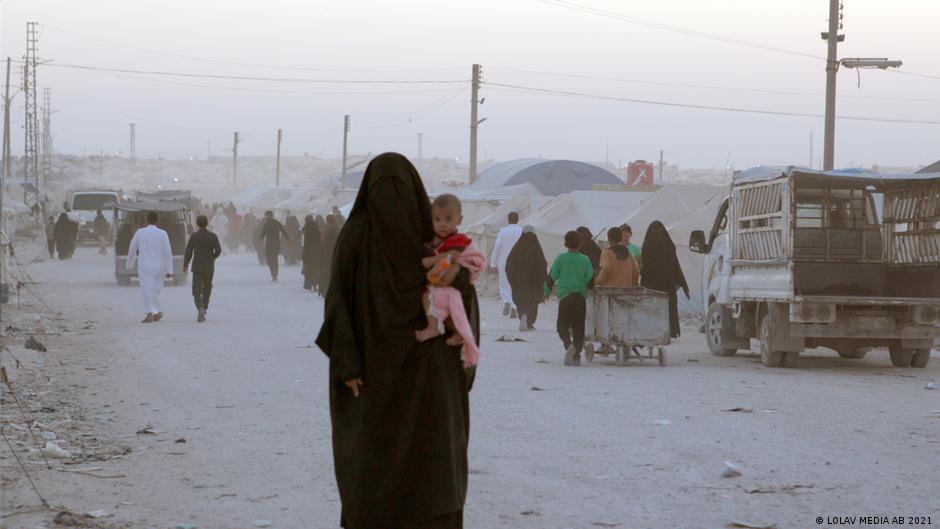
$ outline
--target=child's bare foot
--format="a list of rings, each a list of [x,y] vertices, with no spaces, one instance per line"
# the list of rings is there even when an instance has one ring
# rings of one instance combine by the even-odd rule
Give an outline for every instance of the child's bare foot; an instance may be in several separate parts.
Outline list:
[[[438,330],[436,325],[430,326],[422,330],[416,331],[415,334],[416,339],[420,342],[424,342],[429,340],[440,335],[441,334]]]
[[[446,340],[446,344],[450,346],[456,346],[464,344],[464,340],[460,335],[455,333],[450,337]]]

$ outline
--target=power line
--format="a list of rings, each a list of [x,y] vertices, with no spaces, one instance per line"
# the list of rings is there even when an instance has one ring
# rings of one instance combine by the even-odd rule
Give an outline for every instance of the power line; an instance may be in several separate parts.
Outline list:
[[[427,106],[412,112],[401,118],[383,121],[367,122],[353,123],[366,128],[382,128],[395,126],[410,122],[441,107],[460,94],[466,92],[467,87],[465,86],[452,91],[445,96]]]
[[[693,104],[619,97],[562,90],[557,90],[498,83],[485,82],[487,86],[527,93],[537,93],[623,102],[681,108],[769,115],[796,117],[803,117],[822,118],[822,114],[765,110],[734,107]],[[847,120],[889,123],[940,125],[940,121],[882,118],[878,118],[859,116],[838,116],[838,119]]]
[[[596,80],[634,84],[641,84],[682,88],[689,88],[752,93],[759,93],[781,95],[819,97],[825,95],[820,93],[778,90],[740,87],[709,85],[643,80],[591,75],[508,68],[488,67],[489,70],[545,76],[564,78]],[[926,103],[940,103],[940,99],[904,98],[881,96],[841,95],[842,98]]]
[[[163,71],[155,70],[142,70],[122,68],[105,67],[48,62],[43,64],[46,67],[67,68],[72,69],[118,73],[151,75],[192,78],[200,78],[270,82],[325,84],[447,84],[466,83],[466,80],[411,80],[371,79],[367,80],[361,79],[324,79],[292,78],[234,75]]]
[[[706,32],[640,18],[615,12],[579,4],[565,0],[536,0],[545,4],[590,14],[652,28],[683,34],[695,37],[723,42],[739,46],[822,60],[827,60],[822,56],[763,44]]]
[[[226,86],[193,83],[150,78],[127,74],[117,78],[127,78],[147,82],[172,85],[239,92],[286,94],[317,95],[384,95],[450,92],[451,88],[410,89],[404,90],[342,90],[328,91],[306,90],[288,90]],[[108,72],[101,72],[95,71],[94,73],[110,74]]]
[[[464,71],[464,67],[392,69],[342,69],[299,67],[272,65],[231,61],[195,56],[137,46],[86,35],[42,24],[43,28],[74,37],[105,44],[155,54],[211,63],[244,66],[279,70],[346,73],[408,73],[427,72]]]

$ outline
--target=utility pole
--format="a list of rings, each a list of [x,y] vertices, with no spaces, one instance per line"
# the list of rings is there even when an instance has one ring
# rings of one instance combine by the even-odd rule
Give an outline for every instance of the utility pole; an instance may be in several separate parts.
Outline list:
[[[808,167],[812,169],[814,162],[814,156],[813,147],[814,149],[813,141],[814,141],[813,137],[813,133],[811,130],[810,134],[809,145],[809,158]]]
[[[41,143],[42,153],[42,169],[41,174],[43,182],[48,182],[52,172],[52,166],[53,150],[51,128],[51,88],[45,87],[43,91],[42,122],[42,139]]]
[[[471,185],[477,181],[477,131],[480,121],[478,117],[479,91],[481,79],[481,66],[475,63],[472,67],[471,104],[470,129],[470,147],[468,180]]]
[[[277,129],[277,143],[276,166],[276,187],[279,187],[280,183],[280,167],[281,153],[282,133],[282,129]]]
[[[824,157],[823,170],[828,171],[834,168],[835,121],[836,87],[837,74],[839,67],[839,61],[837,57],[837,48],[839,40],[844,40],[844,35],[837,34],[841,28],[841,0],[830,0],[828,32],[823,35],[828,44],[826,72],[827,73],[826,84],[825,130],[824,149]]]
[[[237,169],[238,151],[239,137],[239,133],[234,131],[233,154],[233,165],[232,169],[233,173],[232,184],[233,182],[233,187],[237,187]]]
[[[3,158],[2,174],[3,182],[0,186],[0,200],[2,200],[3,186],[8,178],[11,176],[11,165],[10,114],[11,105],[10,88],[10,80],[11,58],[7,57],[6,82],[4,96],[4,130],[2,154]]]
[[[130,131],[129,156],[129,158],[132,163],[136,161],[136,146],[135,123],[129,123]]]
[[[660,150],[659,155],[659,179],[660,183],[664,182],[664,163],[663,150]]]
[[[26,54],[24,58],[24,76],[23,87],[25,98],[24,187],[24,202],[29,209],[39,206],[40,188],[38,157],[37,95],[36,90],[36,82],[38,27],[37,22],[27,22],[26,49]]]
[[[417,133],[418,142],[417,159],[422,161],[423,157],[423,135],[422,131]]]
[[[2,154],[3,158],[2,163],[2,178],[0,178],[0,231],[4,228],[2,216],[4,201],[4,190],[7,179],[10,175],[10,109],[11,105],[10,94],[10,78],[11,60],[8,56],[6,67],[6,80],[4,96],[4,118],[3,139]],[[7,264],[7,259],[0,259],[0,278],[2,278],[4,273],[4,268]]]
[[[341,180],[343,188],[347,187],[346,177],[347,169],[347,159],[348,137],[350,130],[350,115],[344,115],[344,130],[342,154]]]

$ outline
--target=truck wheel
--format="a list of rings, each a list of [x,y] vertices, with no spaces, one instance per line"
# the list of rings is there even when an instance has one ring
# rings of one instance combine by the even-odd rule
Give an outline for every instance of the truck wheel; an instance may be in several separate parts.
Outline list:
[[[758,333],[761,358],[763,365],[770,367],[783,367],[783,353],[779,351],[772,351],[770,348],[770,316],[766,314],[761,317]]]
[[[705,330],[707,345],[711,353],[716,356],[725,357],[736,355],[737,349],[724,346],[725,338],[728,334],[731,321],[730,311],[724,306],[717,303],[712,303],[707,312],[705,322]]]
[[[911,363],[911,367],[918,368],[925,368],[930,360],[931,350],[930,348],[916,350],[913,356]]]
[[[117,285],[122,287],[129,286],[130,284],[130,279],[125,277],[120,277],[116,278]]]
[[[890,356],[893,367],[911,367],[915,354],[916,350],[902,348],[901,344],[892,344],[889,348]]]

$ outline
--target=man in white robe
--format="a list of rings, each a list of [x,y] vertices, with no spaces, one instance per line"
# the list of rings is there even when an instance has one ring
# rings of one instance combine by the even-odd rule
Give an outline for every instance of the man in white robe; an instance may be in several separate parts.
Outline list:
[[[522,235],[523,229],[518,225],[519,215],[516,211],[508,214],[508,225],[499,231],[490,258],[490,266],[498,268],[498,273],[500,297],[504,303],[503,316],[508,316],[514,319],[517,317],[517,308],[513,300],[511,287],[506,274],[506,265],[509,254]]]
[[[130,243],[127,261],[127,269],[133,269],[137,264],[143,310],[146,315],[142,323],[149,323],[161,320],[164,314],[160,311],[160,293],[164,284],[164,279],[172,277],[173,269],[173,262],[171,246],[167,232],[157,226],[160,217],[157,212],[152,211],[147,214],[148,226],[137,230]]]

